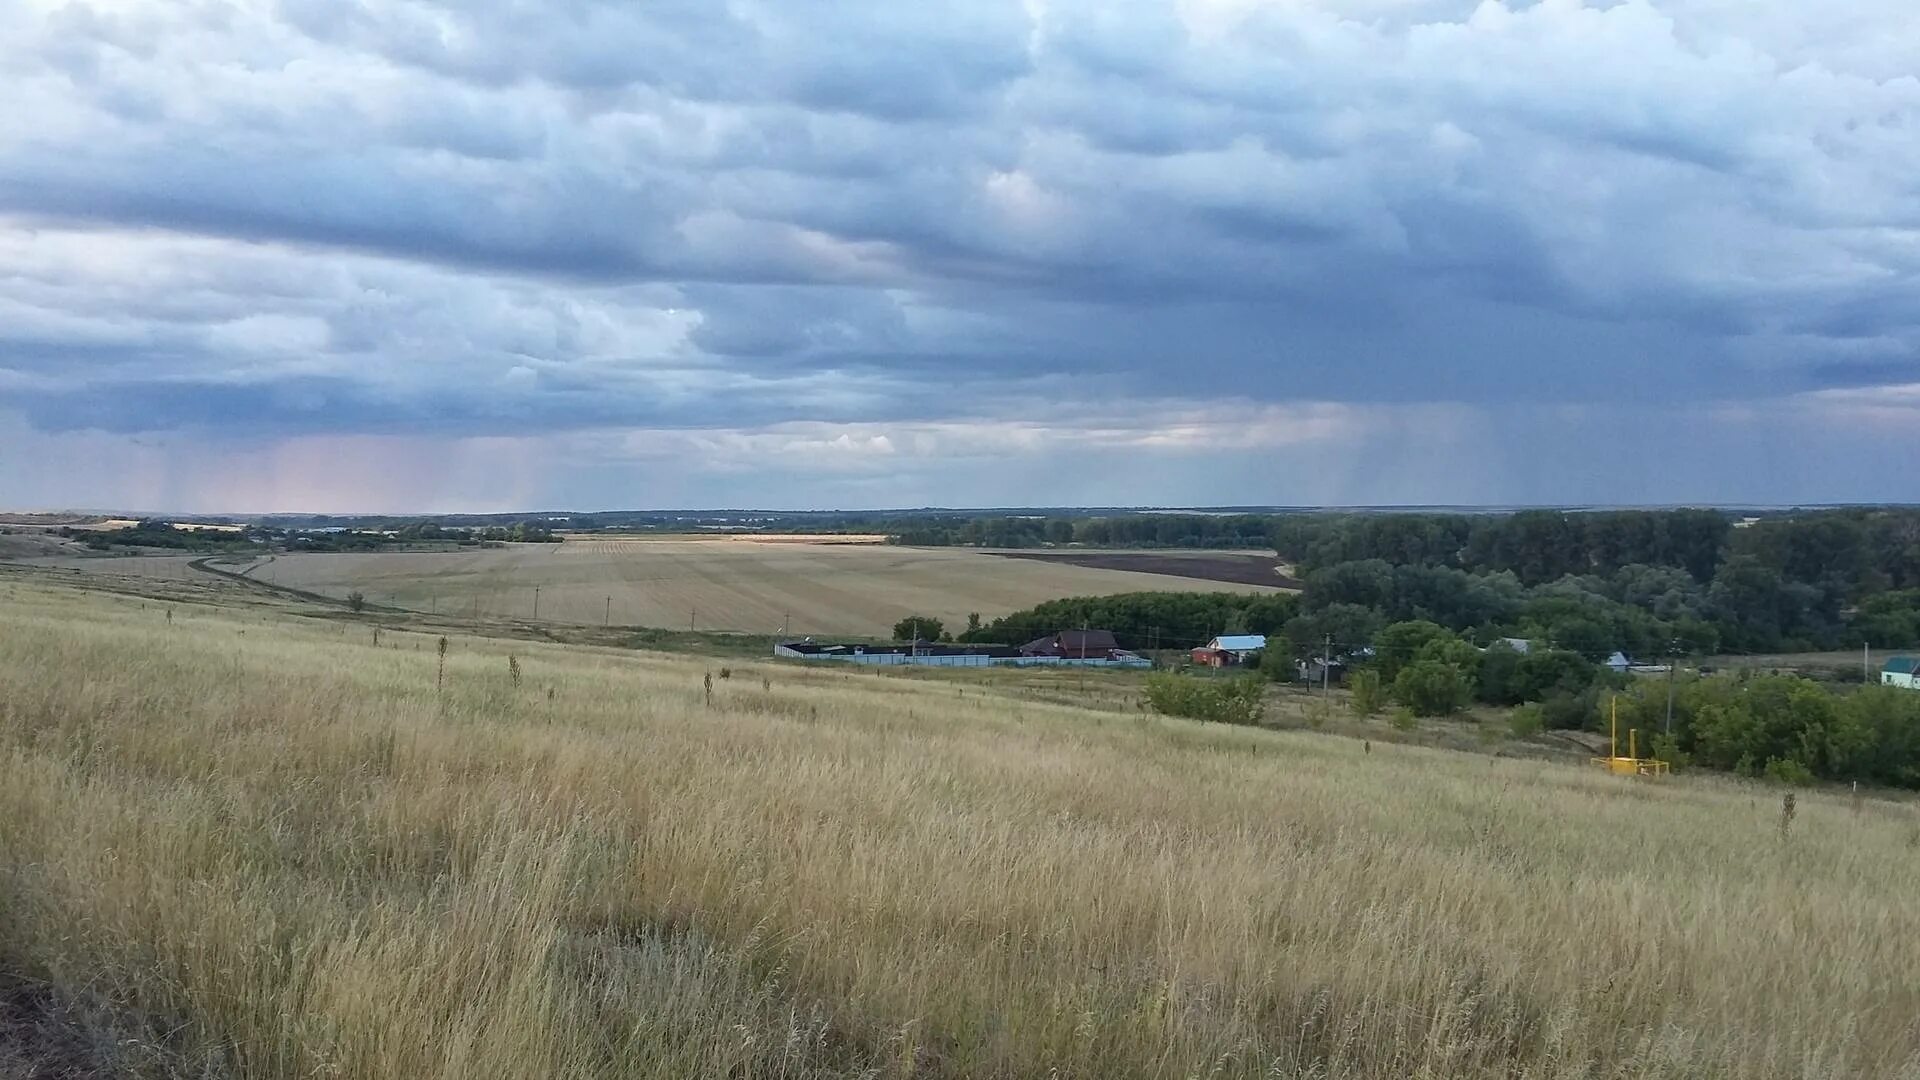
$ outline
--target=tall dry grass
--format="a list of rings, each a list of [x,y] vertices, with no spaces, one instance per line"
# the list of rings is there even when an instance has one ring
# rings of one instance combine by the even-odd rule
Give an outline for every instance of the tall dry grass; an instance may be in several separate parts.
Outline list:
[[[1559,766],[1128,716],[1023,700],[1016,685],[897,679],[833,670],[746,666],[704,693],[702,660],[453,638],[439,691],[437,637],[388,632],[377,649],[362,628],[180,605],[171,624],[131,599],[13,584],[0,597],[0,966],[75,998],[110,1003],[140,1023],[123,1033],[127,1068],[254,1077],[1877,1077],[1920,1076],[1920,819],[1909,808],[1803,794],[1791,835],[1780,836],[1778,793],[1683,778],[1656,787]]]

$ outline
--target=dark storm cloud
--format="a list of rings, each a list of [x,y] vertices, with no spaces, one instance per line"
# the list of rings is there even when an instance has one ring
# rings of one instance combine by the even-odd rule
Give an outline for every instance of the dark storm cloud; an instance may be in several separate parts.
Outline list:
[[[563,180],[550,186],[541,205],[530,210],[512,207],[517,191],[439,190],[398,178],[348,156],[307,160],[235,159],[183,150],[171,158],[130,165],[68,158],[18,166],[0,184],[0,205],[59,224],[65,222],[158,227],[217,236],[356,248],[481,267],[594,278],[651,277],[676,245],[670,234],[646,219],[651,202],[647,190],[584,190]],[[627,229],[610,234],[592,226],[623,206],[639,211],[622,217]]]
[[[791,422],[993,422],[1061,403],[1151,418],[1160,399],[1222,403],[1479,408],[1694,402],[1709,423],[1716,405],[1920,381],[1920,191],[1920,84],[1906,72],[1920,35],[1897,0],[1872,0],[1841,20],[1694,0],[1510,3],[1443,0],[772,4],[375,0],[259,0],[118,7],[32,1],[0,10],[0,68],[13,106],[0,119],[0,404],[42,431],[465,435],[752,428]]]
[[[195,428],[248,439],[340,433],[453,436],[484,432],[492,435],[529,436],[582,428],[686,429],[731,424],[754,426],[782,422],[798,408],[829,422],[853,423],[892,419],[915,420],[938,414],[938,395],[904,387],[880,400],[842,393],[832,385],[795,380],[776,385],[737,381],[711,387],[695,372],[693,378],[665,385],[651,380],[591,380],[565,376],[466,388],[383,387],[350,377],[292,375],[260,383],[236,383],[202,379],[146,380],[134,379],[12,394],[46,431],[65,432],[86,430],[128,434],[154,430],[156,417],[165,419],[165,428]]]

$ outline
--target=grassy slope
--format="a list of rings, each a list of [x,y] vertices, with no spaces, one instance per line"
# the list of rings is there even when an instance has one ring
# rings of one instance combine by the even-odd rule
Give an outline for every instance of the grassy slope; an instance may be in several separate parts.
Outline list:
[[[738,663],[706,703],[703,659],[463,637],[451,641],[445,692],[435,693],[435,638],[289,617],[277,609],[173,606],[10,579],[0,589],[0,972],[73,1001],[105,1001],[153,1028],[88,1043],[126,1066],[258,1076],[1042,1076],[1260,1076],[1317,1066],[1321,1076],[1894,1076],[1918,1067],[1920,824],[1909,807],[1802,794],[1790,837],[1780,836],[1778,793],[1703,780],[1641,785],[1570,767],[1092,712],[1024,697],[1019,686]]]

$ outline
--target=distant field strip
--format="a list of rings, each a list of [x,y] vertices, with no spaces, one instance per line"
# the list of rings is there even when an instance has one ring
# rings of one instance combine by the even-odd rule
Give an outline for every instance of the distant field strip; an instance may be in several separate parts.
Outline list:
[[[773,632],[848,635],[882,634],[908,614],[933,615],[958,628],[975,611],[987,620],[1056,597],[1170,589],[1248,593],[1271,589],[1239,583],[999,558],[977,551],[856,544],[757,543],[730,539],[696,540],[585,540],[451,553],[323,554],[283,556],[254,572],[255,579],[341,599],[357,589],[372,602],[441,613],[533,617],[537,597],[539,619],[565,622]]]

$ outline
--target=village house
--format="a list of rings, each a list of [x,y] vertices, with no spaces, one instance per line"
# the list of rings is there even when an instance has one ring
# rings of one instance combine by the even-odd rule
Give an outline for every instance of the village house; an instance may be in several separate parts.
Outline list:
[[[1104,629],[1064,630],[1035,639],[1020,647],[1020,654],[1029,657],[1052,657],[1072,659],[1104,658],[1118,650],[1119,646],[1112,632]]]
[[[1267,639],[1264,635],[1245,634],[1217,636],[1204,645],[1193,650],[1191,656],[1194,664],[1219,668],[1243,664],[1265,648]]]

